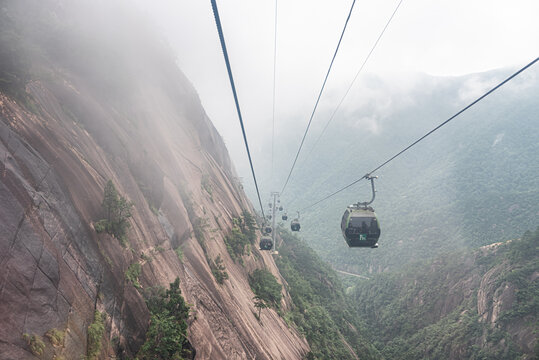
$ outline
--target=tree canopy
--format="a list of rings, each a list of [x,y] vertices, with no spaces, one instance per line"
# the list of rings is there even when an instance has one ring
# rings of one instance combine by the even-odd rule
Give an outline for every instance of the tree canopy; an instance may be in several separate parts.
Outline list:
[[[275,307],[279,308],[282,295],[281,293],[282,289],[282,285],[278,283],[276,278],[271,272],[266,269],[255,269],[249,276],[249,283],[253,291],[258,298]]]
[[[187,339],[187,330],[188,326],[186,321],[189,315],[189,307],[185,302],[179,286],[180,282],[178,277],[174,282],[170,284],[169,289],[165,291],[162,287],[156,289],[148,295],[146,302],[151,314],[150,325],[146,335],[146,340],[141,349],[137,357],[142,360],[147,359],[183,359],[186,353],[190,351],[190,345]]]

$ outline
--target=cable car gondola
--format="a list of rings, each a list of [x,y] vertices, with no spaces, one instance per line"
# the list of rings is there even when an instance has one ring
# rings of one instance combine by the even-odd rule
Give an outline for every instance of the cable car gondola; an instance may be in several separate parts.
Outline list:
[[[287,221],[288,217],[286,213],[282,215],[282,219],[283,221]]]
[[[341,229],[344,237],[349,247],[366,247],[377,248],[378,244],[377,243],[381,233],[380,227],[375,213],[373,208],[369,206],[375,199],[374,177],[367,176],[366,178],[372,181],[371,182],[373,196],[370,202],[359,203],[348,206],[343,215],[341,225]]]
[[[259,244],[260,248],[260,250],[265,250],[267,251],[272,249],[273,247],[273,242],[271,237],[267,236],[262,236],[262,237]]]
[[[264,228],[264,233],[266,234],[270,234],[272,231],[272,227],[268,225],[267,224]]]
[[[346,210],[342,218],[341,229],[344,236],[349,247],[369,247],[374,248],[379,247],[377,243],[381,233],[377,218],[373,208],[369,207],[365,208],[357,205],[351,205]]]

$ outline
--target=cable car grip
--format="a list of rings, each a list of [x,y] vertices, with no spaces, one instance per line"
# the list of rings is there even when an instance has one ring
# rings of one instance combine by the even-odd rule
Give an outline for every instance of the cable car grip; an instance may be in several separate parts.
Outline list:
[[[375,199],[375,194],[376,192],[374,183],[374,179],[379,178],[376,176],[371,176],[370,174],[366,174],[364,177],[365,179],[370,180],[371,184],[372,192],[372,198],[370,201],[366,202],[359,202],[355,205],[358,207],[362,206],[363,207],[367,210],[367,206],[371,204]]]

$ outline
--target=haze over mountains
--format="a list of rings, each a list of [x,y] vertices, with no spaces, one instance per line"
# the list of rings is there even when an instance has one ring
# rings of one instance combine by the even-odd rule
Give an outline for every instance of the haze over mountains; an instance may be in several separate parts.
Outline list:
[[[365,180],[329,199],[302,212],[302,234],[321,256],[339,268],[364,274],[392,269],[411,261],[428,258],[447,250],[475,247],[520,236],[524,231],[535,228],[539,214],[539,168],[537,157],[539,150],[539,90],[538,69],[534,66],[377,172],[375,208],[382,226],[380,249],[369,251],[348,249],[340,232],[340,220],[346,205],[371,199],[370,187]],[[495,71],[459,77],[434,77],[416,74],[400,78],[382,78],[372,75],[364,76],[358,89],[353,91],[314,149],[313,145],[334,108],[326,109],[318,114],[288,186],[281,200],[289,214],[306,207],[361,177],[454,114],[512,73],[515,69],[501,69]],[[297,132],[276,139],[276,177],[279,190],[285,179],[298,144]],[[255,154],[255,158],[268,160],[269,146],[267,142],[262,153]],[[261,179],[269,179],[268,167],[260,167]],[[270,188],[270,183],[263,182],[262,188]]]
[[[539,206],[539,69],[534,67],[377,172],[375,208],[382,228],[378,249],[349,249],[342,237],[339,224],[346,205],[371,198],[369,182],[364,181],[301,213],[302,228],[299,236],[335,269],[361,274],[363,278],[342,276],[347,287],[348,301],[355,310],[365,336],[378,351],[377,357],[391,359],[424,359],[429,358],[466,359],[528,359],[537,356],[537,314],[539,310],[538,264],[539,254],[538,232]],[[471,102],[512,73],[513,69],[500,70],[454,78],[437,78],[424,75],[412,75],[398,88],[390,86],[395,80],[366,75],[361,89],[352,95],[351,103],[332,124],[311,154],[309,144],[281,201],[291,216],[295,207],[307,207],[367,173]],[[323,269],[316,271],[297,251],[293,259],[309,278],[320,278]],[[296,153],[291,133],[277,153]],[[302,286],[300,292],[305,298],[310,295]],[[319,136],[313,129],[311,143]],[[333,309],[331,300],[327,300],[326,306]]]

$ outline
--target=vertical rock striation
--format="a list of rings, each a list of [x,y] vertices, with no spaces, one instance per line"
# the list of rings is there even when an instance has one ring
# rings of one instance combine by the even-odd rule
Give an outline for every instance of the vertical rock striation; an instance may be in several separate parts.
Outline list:
[[[278,275],[272,256],[259,251],[255,244],[243,259],[243,264],[233,263],[223,239],[243,210],[253,211],[238,182],[223,142],[206,115],[194,90],[167,52],[147,38],[135,35],[128,21],[118,21],[120,6],[102,4],[82,11],[69,2],[24,0],[20,2],[6,1],[2,16],[12,20],[14,34],[37,51],[23,93],[1,88],[0,100],[0,358],[5,359],[35,359],[23,337],[24,333],[40,336],[45,343],[42,358],[78,358],[86,353],[88,327],[96,310],[106,314],[102,358],[116,354],[133,356],[144,341],[149,315],[142,293],[149,287],[168,284],[180,276],[182,293],[191,307],[189,339],[198,359],[300,359],[309,351],[306,341],[287,325],[274,310],[265,310],[257,321],[247,276],[255,268],[266,267]],[[95,233],[94,223],[103,217],[101,206],[104,185],[110,178],[121,194],[134,204],[126,248],[110,235]],[[215,281],[210,265],[220,255],[229,277],[221,286]],[[134,262],[141,265],[139,290],[126,278],[126,271]],[[90,38],[95,29],[85,27],[94,20],[109,35],[102,44]],[[62,344],[55,346],[44,336],[51,328],[66,332]],[[45,24],[46,35],[31,27],[30,23]],[[21,12],[24,6],[33,10],[23,19]],[[184,253],[182,259],[175,253],[178,248]]]

